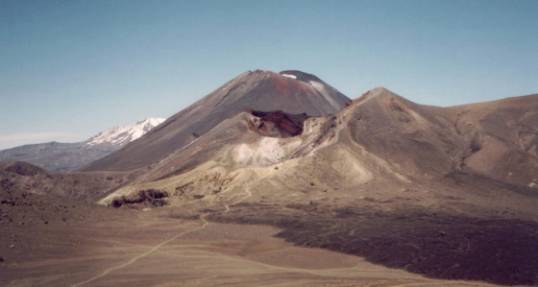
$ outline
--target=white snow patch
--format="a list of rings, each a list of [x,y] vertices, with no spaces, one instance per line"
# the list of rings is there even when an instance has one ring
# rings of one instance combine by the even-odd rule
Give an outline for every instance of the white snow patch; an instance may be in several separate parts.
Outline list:
[[[341,109],[340,108],[340,105],[330,96],[328,91],[326,90],[325,85],[319,82],[315,81],[309,81],[310,85],[322,95],[329,104],[337,110]]]
[[[293,79],[297,79],[297,77],[295,75],[291,74],[281,74],[282,76]]]
[[[102,132],[91,138],[85,143],[88,145],[107,144],[120,145],[124,145],[139,138],[152,129],[160,124],[166,120],[163,118],[148,118],[144,120],[131,125],[116,127],[110,129]]]

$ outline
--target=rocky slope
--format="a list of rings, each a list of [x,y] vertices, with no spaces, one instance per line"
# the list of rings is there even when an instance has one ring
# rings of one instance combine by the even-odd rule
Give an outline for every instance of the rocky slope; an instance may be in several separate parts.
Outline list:
[[[383,88],[379,88],[367,92],[334,116],[308,117],[279,112],[271,113],[254,111],[241,113],[224,121],[189,145],[172,153],[154,165],[131,185],[117,192],[139,189],[138,184],[148,188],[165,189],[170,194],[177,193],[175,189],[186,185],[197,191],[212,189],[214,185],[221,190],[242,190],[246,185],[258,187],[269,186],[277,190],[263,195],[276,201],[288,201],[289,190],[299,190],[313,186],[325,192],[340,190],[334,195],[340,195],[344,198],[366,196],[356,191],[373,186],[398,190],[415,188],[420,184],[427,185],[460,173],[485,178],[493,183],[501,182],[516,189],[531,192],[536,189],[535,176],[538,172],[538,163],[533,153],[537,135],[534,130],[524,136],[526,145],[520,144],[522,132],[514,131],[512,137],[502,136],[505,155],[495,157],[481,154],[489,151],[485,147],[496,144],[504,127],[492,128],[487,121],[475,120],[479,125],[466,124],[468,131],[462,131],[461,122],[455,122],[462,110],[469,110],[473,107],[439,108],[415,104]],[[521,111],[513,114],[511,118],[521,126],[533,127],[532,123],[537,113],[535,109],[523,112],[528,107],[532,107],[538,103],[537,96],[524,97],[526,104],[519,107]],[[473,159],[480,156],[489,158],[488,167],[495,166],[490,170],[481,168]],[[510,180],[499,177],[498,170],[513,174]],[[504,116],[493,109],[481,117],[496,115]],[[368,197],[374,196],[376,192],[368,191]],[[343,190],[356,190],[351,193],[343,193]],[[416,204],[431,204],[426,200]],[[527,212],[532,213],[532,206],[528,206]],[[505,158],[517,158],[511,161]]]
[[[87,173],[69,172],[71,173],[51,173],[39,167],[24,162],[7,161],[0,163],[0,193],[2,197],[8,194],[15,194],[19,196],[22,194],[31,194],[38,197],[61,197],[73,199],[82,202],[93,202],[115,189],[131,180],[128,174],[124,173],[97,172]]]

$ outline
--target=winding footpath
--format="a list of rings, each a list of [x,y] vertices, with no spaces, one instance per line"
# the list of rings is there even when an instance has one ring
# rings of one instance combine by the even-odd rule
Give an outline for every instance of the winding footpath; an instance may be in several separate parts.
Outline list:
[[[170,238],[167,239],[154,246],[145,252],[138,255],[123,263],[106,269],[100,273],[88,279],[71,285],[71,287],[79,287],[95,281],[102,278],[115,271],[125,268],[150,255],[169,243],[187,234],[193,233],[205,229],[209,225],[209,221],[206,219],[209,213],[205,213],[200,216],[200,218],[202,225],[193,229],[187,230],[179,233]],[[245,190],[245,196],[236,201],[232,203],[232,205],[237,204],[247,199],[252,196],[252,194],[248,187]],[[224,204],[224,213],[228,213],[231,209],[228,204]]]

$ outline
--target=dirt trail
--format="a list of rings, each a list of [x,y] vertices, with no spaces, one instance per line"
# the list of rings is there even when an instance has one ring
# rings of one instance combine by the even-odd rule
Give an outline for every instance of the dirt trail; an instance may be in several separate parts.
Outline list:
[[[189,230],[181,232],[170,238],[154,246],[147,251],[134,257],[128,261],[119,265],[114,266],[109,268],[105,270],[101,273],[84,281],[73,284],[72,287],[77,287],[82,286],[104,277],[112,272],[122,269],[136,262],[141,259],[150,255],[162,247],[171,242],[187,234],[195,232],[204,229],[210,223],[204,218],[208,215],[204,213],[200,218],[202,225],[196,228]]]
[[[206,217],[209,216],[209,213],[205,213],[200,216],[200,218],[202,225],[193,229],[187,230],[179,233],[170,238],[165,240],[143,253],[136,256],[132,258],[128,261],[119,265],[113,266],[104,270],[99,274],[92,277],[88,279],[71,285],[71,287],[76,287],[83,286],[87,284],[102,278],[115,271],[125,268],[150,255],[169,243],[185,235],[205,229],[209,225],[209,221],[207,221]],[[234,202],[232,204],[237,204],[247,199],[253,195],[248,187],[245,190],[245,196]],[[231,210],[228,204],[224,204],[225,211],[223,212],[227,213]]]

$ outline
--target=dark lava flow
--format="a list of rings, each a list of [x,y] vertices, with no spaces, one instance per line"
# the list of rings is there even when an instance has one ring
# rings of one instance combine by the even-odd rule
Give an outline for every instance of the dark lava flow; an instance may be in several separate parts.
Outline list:
[[[284,230],[276,235],[300,246],[318,247],[361,256],[374,263],[394,268],[399,268],[433,278],[465,280],[476,280],[505,285],[538,285],[538,223],[529,221],[506,219],[468,217],[416,212],[389,214],[355,208],[345,208],[321,211],[311,206],[289,206],[294,212],[282,211],[270,206],[257,204],[253,205],[236,205],[229,214],[215,214],[210,218],[217,221],[256,224],[272,224]]]

